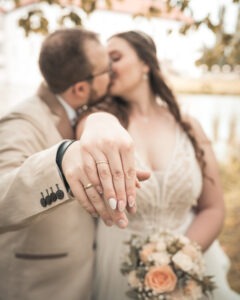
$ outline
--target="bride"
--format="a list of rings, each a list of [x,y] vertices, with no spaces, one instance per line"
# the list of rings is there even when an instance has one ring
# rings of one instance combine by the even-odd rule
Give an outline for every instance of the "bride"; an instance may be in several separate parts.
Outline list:
[[[128,240],[132,233],[145,234],[157,228],[167,228],[183,234],[200,245],[204,253],[207,269],[207,274],[213,275],[218,288],[214,292],[214,300],[229,300],[240,299],[239,295],[230,289],[226,278],[229,262],[216,239],[222,228],[224,217],[224,201],[216,161],[209,141],[197,121],[189,116],[181,115],[175,97],[163,79],[158,63],[155,45],[151,38],[143,32],[131,31],[117,34],[110,38],[108,45],[108,50],[112,63],[113,78],[110,91],[114,98],[105,104],[117,115],[134,139],[137,154],[136,163],[139,168],[150,170],[152,175],[147,182],[142,183],[137,195],[137,213],[129,215],[129,227],[123,230],[116,227],[106,227],[104,223],[99,220],[97,235],[97,253],[94,288],[94,300],[122,300],[127,299],[126,292],[128,288],[126,279],[120,272],[121,260],[126,246],[124,242]],[[121,211],[124,207],[118,207]]]

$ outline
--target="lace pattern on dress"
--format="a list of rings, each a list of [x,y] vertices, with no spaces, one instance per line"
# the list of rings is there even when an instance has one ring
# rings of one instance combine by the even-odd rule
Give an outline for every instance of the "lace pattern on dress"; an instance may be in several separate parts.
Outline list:
[[[200,168],[196,159],[193,147],[186,134],[180,129],[178,129],[176,135],[176,142],[172,157],[169,164],[165,170],[161,171],[153,171],[149,180],[143,183],[141,189],[137,191],[137,213],[133,216],[129,216],[130,221],[130,226],[134,230],[140,230],[144,227],[150,230],[162,227],[166,227],[170,229],[177,229],[184,221],[191,210],[197,203],[197,199],[199,198],[202,186],[202,176]],[[137,164],[139,168],[146,168],[139,158],[137,158]]]

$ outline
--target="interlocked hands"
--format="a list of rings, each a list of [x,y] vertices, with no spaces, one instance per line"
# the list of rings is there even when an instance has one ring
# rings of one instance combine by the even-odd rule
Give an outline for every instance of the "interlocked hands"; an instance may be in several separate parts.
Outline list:
[[[136,188],[140,186],[138,180],[144,180],[150,177],[149,172],[143,171],[136,171],[135,164],[134,145],[132,139],[126,130],[123,128],[115,117],[107,113],[100,112],[89,115],[85,122],[83,131],[79,140],[70,145],[63,157],[62,166],[63,172],[74,196],[78,199],[85,210],[95,217],[100,216],[108,226],[116,224],[121,228],[125,228],[128,224],[128,220],[125,213],[125,208],[131,213],[136,212],[136,204],[135,200],[136,194]]]

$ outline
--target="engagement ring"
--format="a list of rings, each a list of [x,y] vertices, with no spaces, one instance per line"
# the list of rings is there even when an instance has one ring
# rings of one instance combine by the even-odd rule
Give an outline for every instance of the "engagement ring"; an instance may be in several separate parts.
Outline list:
[[[93,187],[93,184],[91,183],[89,183],[84,186],[82,187],[86,190],[90,188]]]

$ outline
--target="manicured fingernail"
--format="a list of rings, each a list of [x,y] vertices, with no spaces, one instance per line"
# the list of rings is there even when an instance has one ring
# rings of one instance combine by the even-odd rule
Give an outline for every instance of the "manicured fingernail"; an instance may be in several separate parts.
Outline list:
[[[118,210],[121,212],[123,212],[125,208],[125,204],[124,201],[120,200],[118,203]]]
[[[103,194],[103,190],[101,186],[99,185],[95,187],[97,188],[96,189],[99,194]]]
[[[133,196],[129,196],[128,199],[128,201],[129,207],[133,207],[135,204],[134,197]]]
[[[109,201],[109,205],[113,211],[114,210],[115,210],[117,206],[117,202],[116,199],[112,198],[111,198],[107,201]]]
[[[105,221],[106,225],[108,226],[112,226],[113,224],[112,220],[109,219]]]
[[[121,219],[118,221],[119,228],[120,227],[121,228],[125,228],[125,227],[127,224],[125,220]]]

